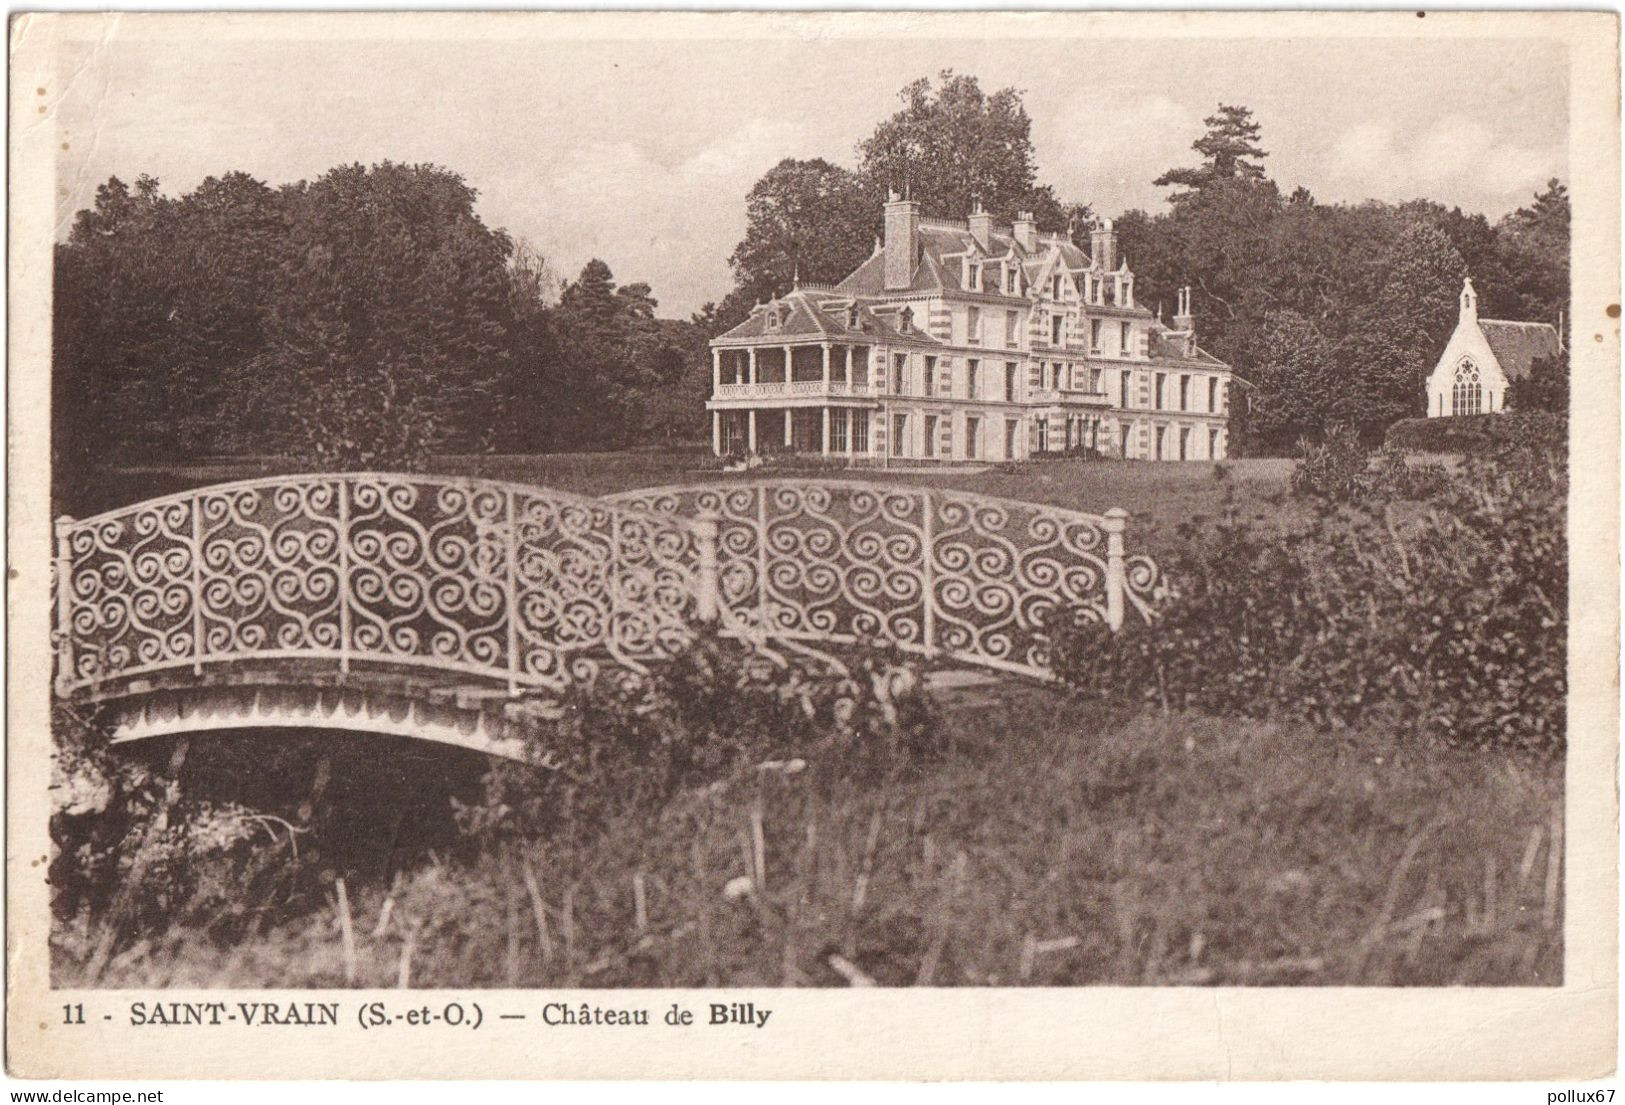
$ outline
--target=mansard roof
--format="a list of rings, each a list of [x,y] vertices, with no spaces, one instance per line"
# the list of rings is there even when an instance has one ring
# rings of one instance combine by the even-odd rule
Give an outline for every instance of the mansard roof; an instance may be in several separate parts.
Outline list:
[[[1188,331],[1172,330],[1159,321],[1154,321],[1149,328],[1149,356],[1154,361],[1187,363],[1193,366],[1216,367],[1230,367],[1225,363],[1194,344]]]
[[[920,318],[918,327],[906,333],[899,330],[891,312],[856,302],[853,297],[822,289],[797,287],[779,298],[754,308],[748,318],[713,341],[720,343],[766,341],[771,343],[813,340],[834,340],[859,343],[869,342],[941,344],[922,330],[926,320]],[[776,312],[780,321],[777,326],[771,325],[771,318]]]
[[[1008,227],[993,227],[985,247],[978,243],[966,225],[943,220],[922,219],[918,227],[916,256],[910,285],[906,288],[887,289],[884,282],[885,253],[876,252],[835,288],[839,292],[861,296],[924,294],[975,290],[964,288],[961,283],[961,268],[956,256],[970,252],[992,261],[1010,256],[1031,276],[1052,252],[1058,249],[1062,263],[1072,270],[1088,269],[1092,265],[1088,254],[1071,240],[1051,235],[1039,235],[1036,250],[1027,250]]]
[[[1555,358],[1560,353],[1560,342],[1556,329],[1551,324],[1479,319],[1478,324],[1504,374],[1509,380],[1521,378],[1528,373],[1534,360],[1541,358]]]

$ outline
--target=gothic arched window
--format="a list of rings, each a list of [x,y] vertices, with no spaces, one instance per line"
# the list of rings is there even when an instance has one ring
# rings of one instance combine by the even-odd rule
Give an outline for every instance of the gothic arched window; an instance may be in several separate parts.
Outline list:
[[[1454,378],[1452,412],[1456,416],[1480,414],[1483,410],[1483,389],[1479,371],[1474,363],[1468,359],[1464,359],[1457,367]]]

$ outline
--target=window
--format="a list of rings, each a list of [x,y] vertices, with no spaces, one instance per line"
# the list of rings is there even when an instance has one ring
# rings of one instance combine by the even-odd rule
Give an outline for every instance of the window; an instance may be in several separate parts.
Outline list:
[[[903,394],[907,362],[907,354],[895,354],[893,362],[893,372],[890,390],[892,394],[899,395]]]
[[[969,359],[967,363],[966,382],[966,397],[972,399],[979,398],[980,391],[978,378],[980,363],[978,359]]]
[[[1041,453],[1049,450],[1049,425],[1047,416],[1039,415],[1036,420],[1037,442],[1037,448]]]
[[[1092,353],[1098,354],[1101,352],[1102,332],[1103,324],[1101,319],[1092,319],[1090,326],[1090,348]]]
[[[1130,322],[1124,321],[1120,323],[1120,348],[1122,356],[1127,357],[1132,355],[1132,330]]]
[[[1209,431],[1210,444],[1209,447],[1209,458],[1215,460],[1223,459],[1220,453],[1220,447],[1219,443],[1220,431],[1215,428]]]
[[[846,410],[831,410],[829,452],[844,453],[848,451],[848,420],[853,412]]]
[[[1017,444],[1019,429],[1019,421],[1015,419],[1007,419],[1005,427],[1005,448],[1004,455],[1007,460],[1017,460]]]
[[[1164,410],[1165,402],[1165,395],[1166,373],[1157,373],[1155,377],[1153,409]]]
[[[1103,377],[1102,370],[1098,368],[1092,368],[1089,373],[1090,377],[1090,385],[1088,390],[1099,395],[1103,393]]]
[[[1189,428],[1181,428],[1179,431],[1179,452],[1178,459],[1182,461],[1190,459],[1190,440],[1191,432]]]
[[[979,343],[981,334],[981,320],[980,309],[974,305],[967,309],[967,341],[971,344]]]
[[[906,414],[896,414],[893,419],[891,450],[892,455],[898,457],[906,456],[906,441],[908,425]]]
[[[1064,315],[1056,314],[1051,317],[1051,328],[1050,339],[1053,346],[1059,347],[1063,344],[1065,320]]]
[[[904,306],[899,314],[899,328],[902,333],[909,333],[912,331],[913,319],[913,313],[911,308]]]
[[[863,456],[869,452],[869,412],[863,411],[852,411],[852,453]]]
[[[924,377],[921,390],[921,395],[929,395],[938,387],[937,378],[937,358],[933,356],[925,356]]]
[[[1219,381],[1216,376],[1208,378],[1208,411],[1212,413],[1219,413],[1219,408],[1218,387]]]
[[[1155,459],[1160,460],[1166,459],[1166,432],[1167,428],[1164,426],[1157,426],[1155,433]]]
[[[1016,402],[1018,365],[1016,362],[1005,362],[1005,402]]]
[[[980,427],[980,419],[973,416],[966,419],[965,428],[966,439],[965,443],[967,459],[978,459]]]
[[[1017,346],[1018,340],[1019,312],[1012,310],[1006,312],[1005,339],[1006,346],[1013,348]]]
[[[1456,416],[1469,415],[1483,413],[1483,390],[1479,370],[1471,360],[1465,359],[1457,367],[1454,378],[1452,412]]]
[[[923,456],[929,458],[937,456],[938,417],[933,415],[925,415],[924,422]]]
[[[1063,287],[1062,275],[1059,273],[1055,273],[1052,279],[1052,298],[1058,300],[1062,297]]]
[[[1186,375],[1181,375],[1179,379],[1179,410],[1184,411],[1189,410],[1190,386],[1190,377]]]
[[[1125,458],[1128,458],[1130,454],[1130,440],[1132,429],[1131,425],[1121,425],[1120,430],[1121,441],[1120,448],[1120,455]]]

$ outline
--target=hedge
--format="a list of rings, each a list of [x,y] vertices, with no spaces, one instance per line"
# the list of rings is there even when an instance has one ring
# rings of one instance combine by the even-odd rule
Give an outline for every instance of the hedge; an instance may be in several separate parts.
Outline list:
[[[1474,454],[1489,451],[1511,441],[1539,438],[1567,446],[1567,420],[1549,412],[1527,411],[1450,417],[1405,419],[1390,425],[1385,436],[1385,444],[1391,447],[1420,452]]]

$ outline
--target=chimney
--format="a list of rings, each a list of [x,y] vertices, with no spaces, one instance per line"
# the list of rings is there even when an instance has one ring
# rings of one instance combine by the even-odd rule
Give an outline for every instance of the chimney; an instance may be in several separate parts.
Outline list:
[[[1030,253],[1036,252],[1038,247],[1038,235],[1036,223],[1032,213],[1024,211],[1019,213],[1013,224],[1012,231],[1014,237],[1024,250]]]
[[[1191,289],[1188,285],[1178,289],[1177,309],[1172,321],[1176,331],[1189,333],[1188,343],[1190,350],[1194,353],[1195,339],[1194,317],[1192,312],[1191,297]]]
[[[985,211],[979,199],[975,202],[974,209],[967,220],[969,230],[973,238],[980,247],[985,250],[990,248],[990,244],[993,220],[991,214]]]
[[[911,284],[918,239],[919,205],[916,201],[901,199],[893,189],[884,208],[884,286],[888,291],[906,288]]]
[[[1117,239],[1112,220],[1107,219],[1091,231],[1091,259],[1095,267],[1105,272],[1115,271],[1117,267]]]
[[[1464,283],[1460,298],[1460,317],[1462,321],[1477,321],[1477,295],[1469,277],[1464,279]]]

